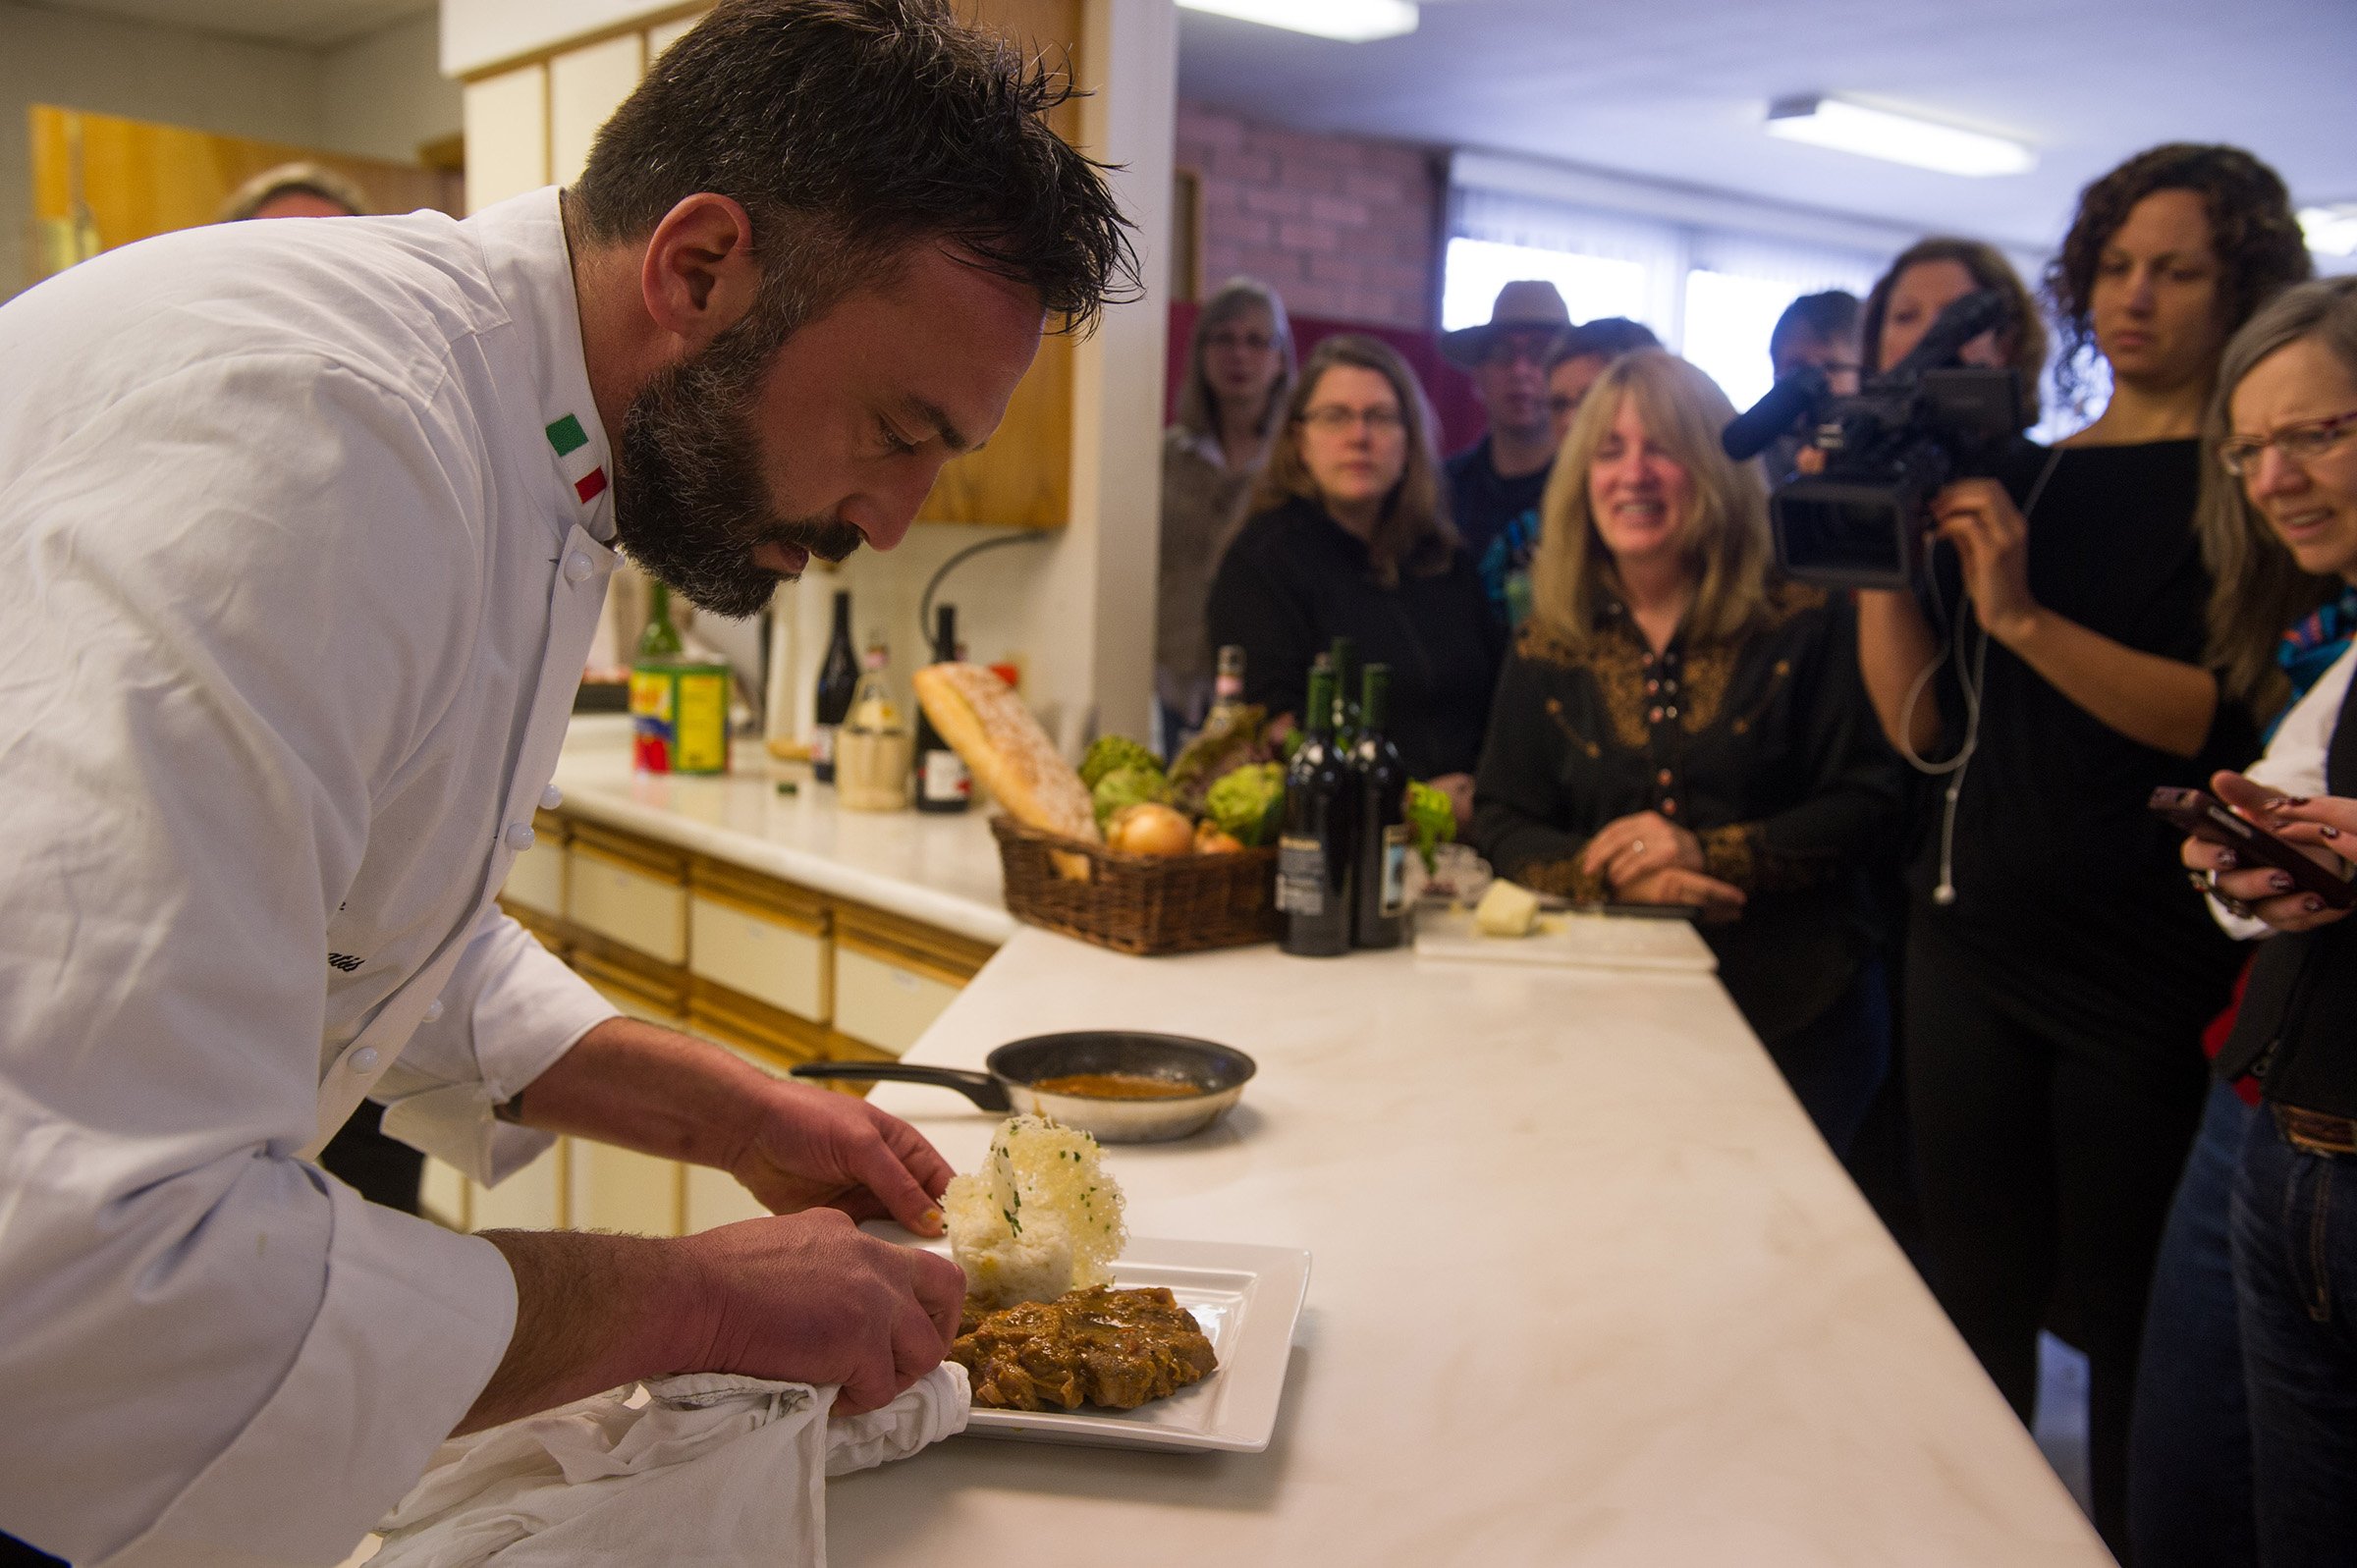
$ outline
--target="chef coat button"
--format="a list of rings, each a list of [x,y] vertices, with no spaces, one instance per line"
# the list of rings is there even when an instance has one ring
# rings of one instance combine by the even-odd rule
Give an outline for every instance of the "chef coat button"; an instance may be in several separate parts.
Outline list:
[[[531,848],[535,840],[535,833],[530,824],[522,822],[509,824],[504,833],[504,840],[508,847],[520,853]]]
[[[1649,668],[1655,664],[1655,656],[1649,652],[1644,655],[1642,659],[1642,663],[1644,667]]]
[[[1677,809],[1675,799],[1665,799],[1662,804],[1661,809],[1665,816],[1674,816]]]
[[[564,568],[564,574],[568,581],[576,585],[585,581],[592,574],[592,566],[586,554],[576,552],[568,556]]]
[[[1662,721],[1664,710],[1657,706],[1649,710],[1649,722],[1658,723]]]
[[[1660,682],[1657,680],[1649,679],[1646,683],[1646,691],[1650,694],[1658,692],[1660,688]]]
[[[1667,786],[1673,783],[1673,775],[1672,771],[1665,768],[1658,773],[1657,782],[1660,785]]]
[[[1676,689],[1676,683],[1674,679],[1670,679],[1665,682],[1663,688],[1666,693],[1673,693]]]
[[[552,784],[545,787],[541,793],[539,803],[542,810],[555,811],[562,804],[563,796],[562,791]]]
[[[422,1014],[422,1021],[427,1024],[435,1023],[442,1017],[445,1009],[443,1001],[438,998],[430,1002]]]
[[[348,1065],[355,1074],[364,1074],[373,1070],[379,1059],[379,1054],[375,1048],[364,1047],[353,1052]]]
[[[1664,710],[1668,718],[1673,720],[1677,717],[1677,709],[1674,705],[1671,705]]]

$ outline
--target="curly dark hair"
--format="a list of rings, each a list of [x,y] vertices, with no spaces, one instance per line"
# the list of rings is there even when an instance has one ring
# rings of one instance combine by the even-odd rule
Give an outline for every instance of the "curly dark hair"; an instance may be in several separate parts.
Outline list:
[[[597,135],[582,176],[566,194],[591,243],[644,238],[682,198],[706,190],[734,198],[748,212],[764,272],[759,313],[778,339],[831,307],[860,283],[877,281],[911,244],[930,241],[961,248],[993,273],[1032,289],[1066,330],[1087,331],[1104,304],[1136,297],[1139,273],[1129,230],[1099,166],[1051,130],[1048,113],[1077,95],[1068,72],[1024,56],[1001,37],[958,22],[947,0],[725,0],[661,56]]]
[[[2056,380],[2066,401],[2077,406],[2084,392],[2083,356],[2096,346],[2091,314],[2093,292],[2102,252],[2137,203],[2157,191],[2185,189],[2202,196],[2220,269],[2221,342],[2241,327],[2262,304],[2285,288],[2311,277],[2313,265],[2284,182],[2272,168],[2247,151],[2228,144],[2179,143],[2164,144],[2139,153],[2086,187],[2061,248],[2046,270],[2042,289],[2059,329],[2062,350]]]

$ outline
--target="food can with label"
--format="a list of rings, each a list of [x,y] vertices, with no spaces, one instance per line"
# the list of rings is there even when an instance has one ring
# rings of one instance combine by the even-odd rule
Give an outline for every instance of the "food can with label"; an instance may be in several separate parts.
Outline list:
[[[633,721],[633,767],[639,772],[714,775],[727,773],[730,754],[729,713],[732,684],[731,667],[718,663],[667,661],[637,665],[631,672],[630,706]]]

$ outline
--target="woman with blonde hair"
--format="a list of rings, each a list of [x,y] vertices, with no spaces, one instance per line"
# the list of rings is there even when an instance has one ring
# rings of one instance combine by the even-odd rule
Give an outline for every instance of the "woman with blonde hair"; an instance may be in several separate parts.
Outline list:
[[[1339,636],[1351,637],[1361,660],[1391,668],[1391,732],[1410,772],[1453,794],[1461,817],[1470,813],[1471,772],[1480,748],[1504,636],[1448,515],[1429,408],[1413,372],[1394,350],[1371,338],[1345,334],[1321,341],[1306,361],[1253,497],[1254,514],[1222,561],[1209,601],[1210,643],[1242,645],[1246,652],[1245,699],[1278,714],[1300,714],[1311,662]]]
[[[1860,880],[1863,868],[1890,848],[1900,814],[1899,778],[1860,687],[1848,606],[1775,574],[1758,465],[1729,461],[1718,439],[1734,410],[1707,374],[1660,350],[1617,359],[1589,390],[1563,443],[1542,506],[1543,535],[1532,568],[1532,613],[1507,660],[1480,767],[1473,839],[1504,877],[1580,901],[1694,905],[1725,984],[1833,1148],[1846,1147],[1880,1081],[1888,1050],[1888,1008]]]
[[[1267,458],[1294,383],[1295,354],[1284,302],[1266,284],[1242,277],[1232,279],[1204,303],[1192,330],[1174,421],[1164,438],[1157,608],[1156,683],[1166,741],[1175,751],[1178,735],[1201,724],[1212,693],[1212,649],[1206,631],[1207,600],[1220,560],[1242,522],[1249,494]]]

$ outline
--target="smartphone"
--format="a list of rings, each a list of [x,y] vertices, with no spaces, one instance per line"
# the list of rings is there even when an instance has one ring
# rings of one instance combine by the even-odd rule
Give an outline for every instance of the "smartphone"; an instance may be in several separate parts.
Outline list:
[[[2205,790],[2162,786],[2153,791],[2148,807],[2185,835],[2235,850],[2243,868],[2257,866],[2282,871],[2292,879],[2296,891],[2315,894],[2332,909],[2347,909],[2357,902],[2357,884],[2311,858],[2305,851],[2237,814]]]

